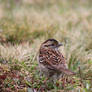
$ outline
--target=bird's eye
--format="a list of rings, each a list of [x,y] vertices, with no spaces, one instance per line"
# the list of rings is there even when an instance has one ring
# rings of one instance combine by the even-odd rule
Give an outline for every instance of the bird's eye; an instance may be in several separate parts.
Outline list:
[[[54,44],[51,45],[54,46]]]
[[[45,47],[48,47],[48,45],[45,45]]]

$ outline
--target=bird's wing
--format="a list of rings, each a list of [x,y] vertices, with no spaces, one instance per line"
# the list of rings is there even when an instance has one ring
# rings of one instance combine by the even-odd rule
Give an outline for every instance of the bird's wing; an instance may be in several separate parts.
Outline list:
[[[75,74],[74,73],[67,69],[66,64],[65,58],[63,56],[60,52],[52,49],[42,49],[42,51],[40,51],[39,56],[39,62],[49,69],[51,69],[58,72],[62,72],[69,75]]]
[[[40,63],[42,60],[42,62],[44,65],[49,63],[47,62],[49,62],[53,65],[57,65],[62,64],[62,65],[66,64],[65,58],[63,56],[57,49],[57,51],[52,49],[42,49],[41,51],[40,49],[39,57],[40,61],[39,59]],[[64,67],[65,67],[65,66],[64,65]]]

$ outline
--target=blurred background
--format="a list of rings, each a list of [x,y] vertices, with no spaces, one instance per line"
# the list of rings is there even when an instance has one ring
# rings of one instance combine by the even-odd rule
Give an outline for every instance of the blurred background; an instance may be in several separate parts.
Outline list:
[[[0,0],[0,62],[2,67],[8,67],[9,71],[12,71],[9,69],[16,70],[15,66],[18,67],[22,67],[17,70],[21,73],[24,71],[25,77],[23,74],[24,79],[27,75],[36,77],[37,78],[33,79],[38,81],[32,83],[27,80],[24,80],[30,84],[23,82],[26,86],[30,85],[34,88],[39,89],[39,85],[43,85],[42,83],[38,82],[39,77],[34,76],[38,74],[37,73],[34,69],[38,66],[35,58],[38,51],[41,43],[47,39],[50,38],[54,38],[63,43],[63,47],[60,48],[61,52],[63,53],[66,58],[68,65],[69,68],[73,71],[79,74],[79,75],[74,78],[76,82],[73,87],[69,85],[68,87],[69,92],[92,92],[92,0]],[[10,92],[13,92],[14,89],[11,88],[11,86],[5,86],[5,89],[1,88],[6,91],[6,88],[9,88]],[[6,85],[10,83],[8,82],[3,82],[2,85]],[[79,73],[79,66],[80,68],[81,73]],[[15,81],[13,82],[17,85],[20,86],[19,84],[15,83]],[[76,85],[81,83],[81,86]],[[10,80],[12,80],[12,78],[10,75]],[[57,88],[57,90],[63,90],[58,88]],[[11,82],[10,85],[14,85]],[[57,92],[62,92],[60,91],[55,91]],[[4,74],[3,72],[2,70],[2,74]],[[7,78],[4,80],[8,80]],[[79,81],[79,79],[81,80],[83,81]],[[50,91],[53,92],[55,92],[54,91]],[[32,73],[34,74],[29,74]]]

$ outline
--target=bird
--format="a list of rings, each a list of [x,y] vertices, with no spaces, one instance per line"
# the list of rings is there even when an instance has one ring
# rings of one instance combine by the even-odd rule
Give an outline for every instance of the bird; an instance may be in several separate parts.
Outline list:
[[[68,66],[65,58],[61,52],[59,51],[59,47],[63,45],[64,44],[60,43],[55,39],[51,38],[52,39],[49,39],[43,42],[40,47],[37,58],[37,60],[39,63],[40,72],[46,76],[53,79],[54,75],[57,80],[58,78],[59,80],[60,76],[65,75],[75,75],[75,73],[68,69]]]

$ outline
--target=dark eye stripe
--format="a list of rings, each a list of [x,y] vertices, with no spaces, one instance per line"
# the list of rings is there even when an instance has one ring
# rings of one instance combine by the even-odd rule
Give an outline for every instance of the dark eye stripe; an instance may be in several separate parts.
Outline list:
[[[54,46],[54,44],[49,44],[51,45],[45,45],[46,47],[50,46]]]

